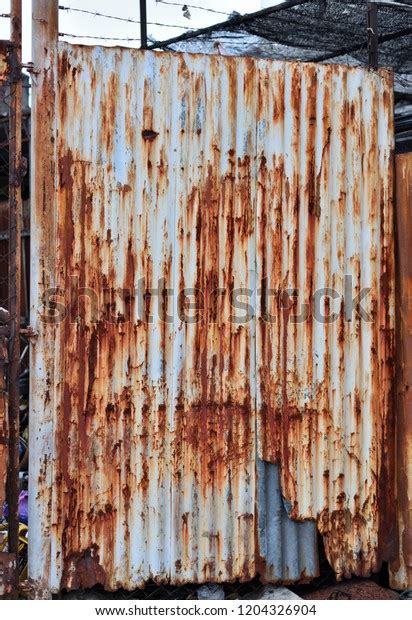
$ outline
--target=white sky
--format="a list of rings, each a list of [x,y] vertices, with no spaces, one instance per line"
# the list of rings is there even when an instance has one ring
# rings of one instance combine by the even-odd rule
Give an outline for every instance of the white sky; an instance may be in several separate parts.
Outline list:
[[[139,24],[133,24],[71,11],[59,11],[59,31],[80,35],[89,35],[123,37],[140,37]],[[156,22],[196,28],[201,28],[226,19],[223,15],[190,8],[191,20],[186,19],[183,15],[181,6],[172,6],[161,3],[157,0],[147,0],[148,22]],[[139,20],[139,0],[59,0],[59,5],[90,10],[117,16]],[[189,0],[189,4],[229,13],[235,10],[242,14],[253,12],[269,4],[268,0],[236,0]],[[23,62],[28,62],[31,57],[31,0],[23,0]],[[148,34],[159,40],[163,40],[184,33],[184,29],[161,26],[148,25]],[[0,18],[0,39],[9,39],[9,19]],[[75,38],[77,39],[67,39],[78,43],[93,44],[112,44],[109,42]],[[0,13],[8,13],[10,9],[10,0],[0,0]],[[111,43],[135,47],[140,46],[138,41],[129,43],[125,42]],[[270,4],[278,4],[281,0],[273,0]],[[185,0],[174,0],[183,4]]]

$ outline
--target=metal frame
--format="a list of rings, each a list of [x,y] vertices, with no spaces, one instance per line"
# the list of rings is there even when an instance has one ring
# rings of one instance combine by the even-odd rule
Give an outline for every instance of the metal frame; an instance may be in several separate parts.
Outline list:
[[[11,0],[10,26],[10,41],[8,45],[8,73],[10,89],[9,128],[9,189],[8,193],[9,207],[8,211],[9,221],[8,239],[9,243],[8,257],[9,261],[8,278],[9,303],[7,328],[2,335],[3,350],[5,347],[5,337],[8,337],[8,372],[1,375],[2,384],[7,375],[7,382],[1,388],[5,390],[3,402],[6,402],[8,394],[7,433],[8,458],[7,473],[6,496],[8,507],[8,534],[7,539],[8,553],[1,554],[0,587],[0,597],[16,598],[18,589],[19,511],[19,388],[20,353],[21,290],[21,250],[22,204],[21,184],[26,168],[22,153],[22,74],[21,56],[22,34],[22,0]],[[5,350],[1,356],[4,364]]]

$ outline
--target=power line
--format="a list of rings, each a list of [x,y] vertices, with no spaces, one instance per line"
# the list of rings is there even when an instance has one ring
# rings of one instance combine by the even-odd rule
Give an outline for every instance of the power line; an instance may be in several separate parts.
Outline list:
[[[140,20],[105,14],[89,10],[70,7],[59,5],[60,10],[77,12],[84,13],[97,17],[102,17],[135,24],[141,24]],[[153,22],[147,22],[148,25],[161,26],[163,27],[178,28],[186,30],[192,30],[191,27]],[[102,37],[91,37],[94,38],[104,38]],[[108,37],[109,39],[113,39],[112,37]]]
[[[168,5],[178,6],[190,8],[204,11],[217,14],[224,15],[230,15],[229,13],[216,10],[204,7],[197,6],[185,3],[175,2],[170,1],[166,0],[156,0],[156,4],[160,3]]]

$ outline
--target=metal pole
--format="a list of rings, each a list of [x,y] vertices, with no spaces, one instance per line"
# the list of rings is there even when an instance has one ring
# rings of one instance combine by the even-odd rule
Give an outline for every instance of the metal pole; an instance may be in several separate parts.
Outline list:
[[[9,318],[9,367],[8,380],[9,402],[9,455],[7,489],[7,498],[9,510],[8,523],[8,542],[9,552],[15,554],[18,560],[19,530],[19,385],[20,351],[21,287],[21,224],[22,208],[21,187],[22,167],[21,144],[22,122],[22,86],[21,63],[22,21],[22,9],[21,0],[11,0],[11,39],[12,47],[10,63],[9,155]],[[15,580],[14,587],[16,594],[18,586],[18,562],[16,562]]]
[[[147,46],[147,17],[146,0],[140,0],[140,21],[141,43],[141,48],[146,50]]]
[[[31,197],[31,262],[30,325],[37,334],[37,339],[31,341],[30,352],[30,397],[29,442],[29,505],[30,541],[28,551],[28,571],[34,598],[47,598],[49,594],[50,572],[55,558],[51,559],[53,488],[52,468],[53,460],[53,425],[55,418],[54,381],[54,343],[57,339],[55,326],[42,321],[41,313],[44,303],[44,293],[56,287],[56,239],[57,217],[56,185],[57,165],[56,101],[58,96],[57,70],[58,58],[58,0],[32,0],[32,58],[33,62],[31,128],[31,173],[30,177]]]
[[[368,43],[368,64],[370,68],[374,69],[378,69],[378,46],[379,42],[378,35],[379,37],[378,28],[378,9],[377,5],[373,2],[368,2],[367,13],[367,21]]]
[[[412,483],[412,391],[410,387],[412,383],[412,307],[410,301],[410,291],[412,291],[412,263],[410,249],[412,245],[412,232],[410,218],[410,210],[412,198],[412,153],[403,153],[395,156],[395,198],[396,288],[396,402],[396,462],[397,484],[396,492],[400,543],[400,553],[395,555],[390,565],[390,586],[399,590],[412,590],[412,539],[410,535],[412,528],[412,497],[410,491]]]

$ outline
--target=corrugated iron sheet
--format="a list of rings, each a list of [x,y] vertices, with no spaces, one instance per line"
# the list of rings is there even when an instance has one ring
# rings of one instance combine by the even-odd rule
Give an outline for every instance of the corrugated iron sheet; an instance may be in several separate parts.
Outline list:
[[[388,502],[393,502],[389,492],[389,460],[393,449],[391,399],[394,337],[393,286],[392,191],[391,153],[392,145],[391,97],[388,82],[374,74],[337,66],[259,64],[257,211],[257,247],[258,281],[274,291],[291,291],[283,301],[272,295],[263,311],[278,318],[271,328],[259,316],[257,325],[258,377],[258,447],[261,458],[281,463],[282,491],[291,503],[291,516],[296,519],[315,518],[324,539],[327,556],[337,575],[366,574],[379,568],[379,536],[387,526],[393,534],[393,523],[384,525]],[[356,312],[347,316],[349,301],[363,289],[371,289],[362,304],[372,320],[362,320]],[[316,320],[314,309],[315,294],[328,289],[340,293],[338,298],[322,297],[319,310],[328,319]],[[345,276],[352,277],[352,290],[345,292]],[[306,321],[299,320],[306,303]]]
[[[320,66],[251,59],[82,47],[59,43],[56,109],[56,226],[46,231],[40,204],[35,207],[40,228],[34,228],[34,254],[42,235],[55,234],[57,302],[69,308],[65,320],[44,330],[33,351],[32,433],[44,438],[30,448],[31,459],[39,459],[35,446],[50,446],[50,458],[32,470],[31,519],[45,515],[44,502],[49,503],[50,527],[42,536],[43,556],[31,548],[30,575],[53,590],[103,583],[107,589],[138,587],[150,578],[171,583],[247,580],[259,573],[267,580],[295,581],[317,575],[316,522],[324,538],[327,556],[337,575],[365,575],[378,568],[385,546],[390,497],[387,486],[390,476],[391,390],[393,366],[392,123],[391,81],[387,74],[339,66]],[[344,274],[353,275],[355,296],[363,286],[372,289],[363,304],[372,314],[373,321],[345,320]],[[325,324],[315,320],[311,308],[316,289],[335,287],[338,320]],[[39,322],[44,284],[34,281],[32,326]],[[54,375],[50,378],[38,355],[47,345],[54,348]],[[297,302],[309,303],[309,317],[302,323],[293,321]],[[201,321],[182,320],[185,311],[197,298]],[[52,419],[41,422],[42,405],[48,412],[53,399]],[[140,300],[139,282],[147,294]]]

